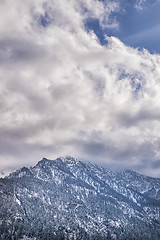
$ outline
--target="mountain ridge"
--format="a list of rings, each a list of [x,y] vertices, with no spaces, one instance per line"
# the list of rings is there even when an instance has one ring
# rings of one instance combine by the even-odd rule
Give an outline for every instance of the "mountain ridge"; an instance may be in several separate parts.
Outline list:
[[[12,173],[8,176],[0,179],[0,198],[1,202],[0,209],[0,231],[2,240],[9,239],[69,239],[67,240],[76,239],[117,239],[121,240],[128,239],[137,239],[141,240],[146,239],[158,240],[160,237],[160,179],[144,176],[133,171],[127,170],[117,173],[99,166],[95,164],[82,162],[72,157],[60,157],[54,160],[44,158],[38,162],[35,166],[29,168],[24,167]]]

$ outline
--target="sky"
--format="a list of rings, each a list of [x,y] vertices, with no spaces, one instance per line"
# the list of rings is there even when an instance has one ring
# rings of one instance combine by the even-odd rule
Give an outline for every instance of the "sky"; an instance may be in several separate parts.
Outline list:
[[[154,177],[160,177],[160,43],[160,0],[65,0],[32,0],[22,1],[0,0],[0,119],[0,171],[1,175],[24,166],[33,166],[44,157],[51,159],[61,156],[69,155],[84,161],[89,161],[109,168],[114,170],[129,169]]]

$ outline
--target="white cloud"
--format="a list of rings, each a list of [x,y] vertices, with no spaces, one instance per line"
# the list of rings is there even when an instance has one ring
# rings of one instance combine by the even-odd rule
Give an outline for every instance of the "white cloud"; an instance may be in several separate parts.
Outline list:
[[[92,161],[98,161],[102,164],[106,163],[123,167],[138,168],[145,159],[151,163],[159,159],[159,138],[158,134],[160,130],[159,115],[160,69],[159,71],[160,56],[151,54],[145,50],[141,51],[124,45],[119,39],[112,37],[107,37],[109,44],[101,47],[96,35],[92,32],[86,33],[84,25],[85,19],[89,17],[99,18],[101,25],[109,23],[110,12],[118,10],[118,4],[112,1],[106,2],[93,0],[81,1],[70,0],[56,1],[52,0],[48,1],[39,0],[22,2],[17,0],[16,3],[7,0],[1,2],[0,41],[0,60],[1,64],[0,71],[0,109],[1,113],[0,124],[0,159],[2,169],[32,164],[44,156],[51,158],[61,155],[72,155]],[[46,13],[49,20],[45,28],[41,23],[43,17],[45,20]]]

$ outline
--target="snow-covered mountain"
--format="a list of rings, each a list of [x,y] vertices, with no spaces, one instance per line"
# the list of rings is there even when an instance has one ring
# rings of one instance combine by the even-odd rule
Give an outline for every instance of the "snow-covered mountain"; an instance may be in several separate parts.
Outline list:
[[[90,163],[84,163],[71,157],[67,157],[54,160],[49,160],[45,158],[38,162],[36,166],[29,168],[25,167],[17,171],[12,173],[7,177],[0,179],[0,240],[15,239],[33,239],[37,240],[42,239],[48,240],[50,239],[54,240],[58,239],[79,240],[109,239],[126,240],[132,239],[141,240],[145,239],[156,240],[160,240],[160,179],[153,178],[141,175],[133,171],[127,170],[117,173]]]

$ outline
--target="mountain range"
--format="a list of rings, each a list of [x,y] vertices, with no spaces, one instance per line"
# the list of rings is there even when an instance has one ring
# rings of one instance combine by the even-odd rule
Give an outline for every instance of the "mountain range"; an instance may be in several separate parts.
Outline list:
[[[119,172],[114,172],[100,166],[94,164],[82,162],[72,157],[61,157],[54,160],[49,160],[44,158],[31,168],[24,167],[0,179],[0,240],[18,240],[20,239],[27,240],[31,239],[36,240],[109,240],[160,240],[160,179],[142,175],[130,170],[126,170]]]

